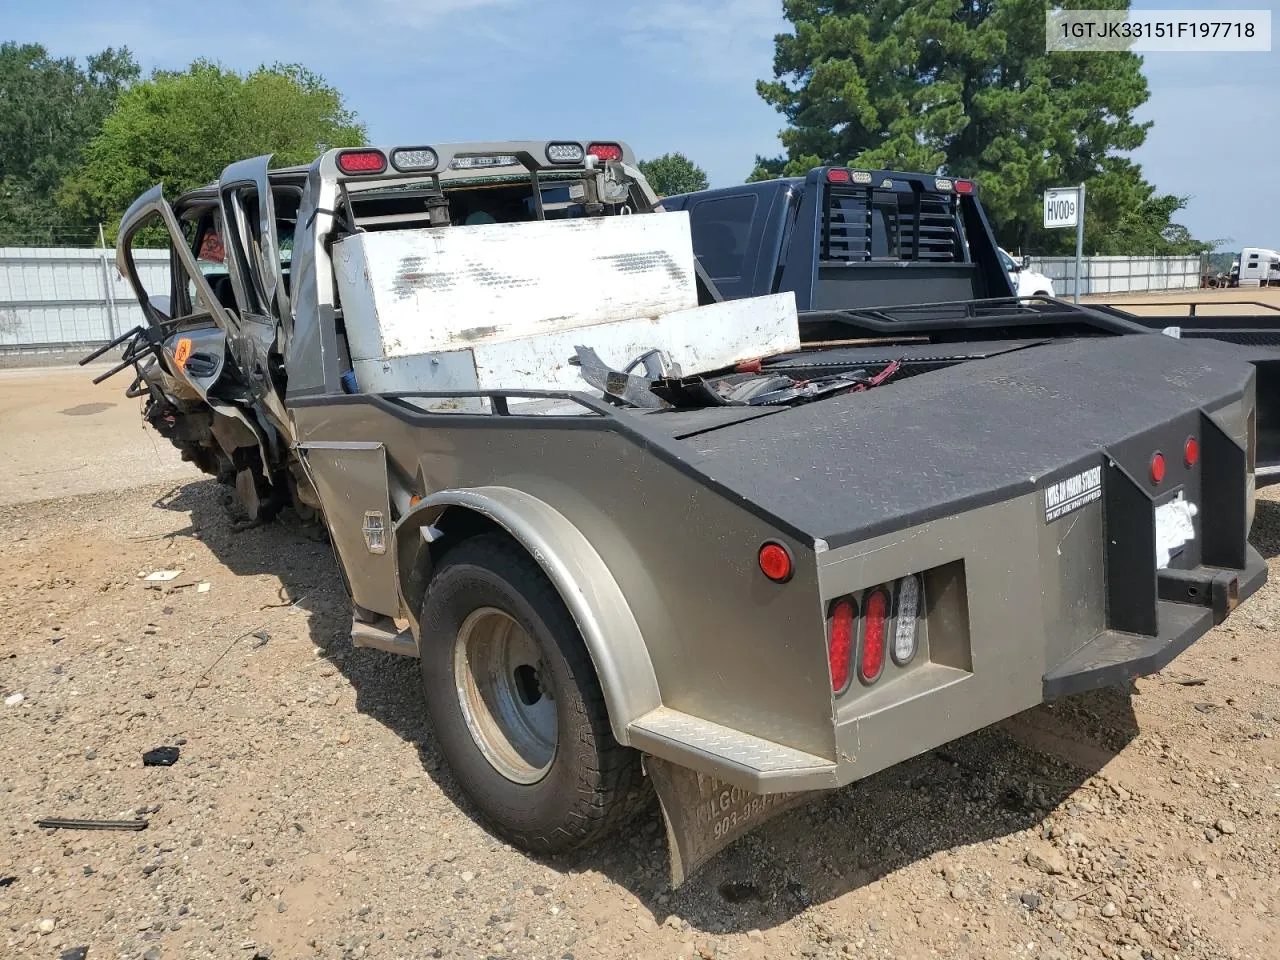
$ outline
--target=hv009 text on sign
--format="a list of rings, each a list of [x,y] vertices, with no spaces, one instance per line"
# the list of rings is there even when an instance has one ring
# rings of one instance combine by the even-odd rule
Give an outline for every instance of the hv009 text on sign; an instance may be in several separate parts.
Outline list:
[[[1271,50],[1271,10],[1066,10],[1046,11],[1046,52],[1122,51],[1145,52],[1267,52]]]
[[[1067,187],[1065,188],[1051,188],[1044,193],[1044,227],[1048,229],[1077,227],[1079,215],[1079,191],[1077,187]]]

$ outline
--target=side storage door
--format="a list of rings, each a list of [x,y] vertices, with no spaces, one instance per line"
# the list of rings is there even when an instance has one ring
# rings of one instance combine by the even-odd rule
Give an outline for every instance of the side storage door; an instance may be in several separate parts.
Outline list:
[[[298,449],[320,498],[329,530],[356,604],[382,614],[397,617],[400,609],[395,550],[393,542],[385,450],[381,443],[347,442],[313,442],[298,445]]]

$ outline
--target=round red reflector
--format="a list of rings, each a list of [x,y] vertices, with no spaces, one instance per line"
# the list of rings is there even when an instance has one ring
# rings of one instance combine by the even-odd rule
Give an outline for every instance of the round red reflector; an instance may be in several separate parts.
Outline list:
[[[868,594],[864,604],[863,619],[863,639],[859,674],[862,682],[869,685],[878,680],[883,670],[885,654],[886,627],[889,605],[889,598],[887,592],[878,588]]]
[[[337,159],[337,165],[340,171],[345,174],[355,174],[382,173],[386,168],[387,162],[385,157],[379,150],[353,150],[340,153]]]
[[[1184,454],[1185,462],[1188,467],[1193,467],[1198,463],[1200,456],[1200,446],[1198,440],[1194,437],[1188,437],[1184,446]]]
[[[844,168],[836,168],[827,170],[827,179],[829,183],[847,183],[851,182],[851,174],[849,170]]]
[[[765,544],[760,548],[758,559],[760,569],[768,579],[778,583],[785,583],[791,579],[793,572],[792,558],[786,548],[779,544],[771,542]]]
[[[837,603],[833,609],[829,650],[829,660],[833,692],[838,693],[843,691],[848,685],[854,633],[854,610],[851,602],[845,600]]]
[[[1164,480],[1166,473],[1166,460],[1162,453],[1157,452],[1152,458],[1150,470],[1153,483],[1158,484]]]

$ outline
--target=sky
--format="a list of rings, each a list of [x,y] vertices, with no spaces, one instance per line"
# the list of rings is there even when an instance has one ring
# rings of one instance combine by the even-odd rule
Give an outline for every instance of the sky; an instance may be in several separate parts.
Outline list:
[[[56,55],[81,57],[109,46],[128,45],[144,68],[180,68],[202,56],[243,71],[264,62],[301,62],[338,87],[377,143],[606,137],[626,140],[642,158],[680,150],[705,169],[715,187],[740,182],[751,172],[756,154],[777,155],[782,118],[755,93],[755,80],[772,78],[773,36],[786,28],[779,0],[321,0],[286,3],[239,0],[186,4],[152,0],[44,0],[0,0],[0,40],[39,41]],[[1159,190],[1191,197],[1181,219],[1197,238],[1223,241],[1223,247],[1280,246],[1280,190],[1271,178],[1280,170],[1280,46],[1269,53],[1167,53],[1147,55],[1144,67],[1152,93],[1138,118],[1155,122],[1145,145],[1133,155]],[[1269,8],[1256,0],[1189,4],[1166,0],[1139,7]]]

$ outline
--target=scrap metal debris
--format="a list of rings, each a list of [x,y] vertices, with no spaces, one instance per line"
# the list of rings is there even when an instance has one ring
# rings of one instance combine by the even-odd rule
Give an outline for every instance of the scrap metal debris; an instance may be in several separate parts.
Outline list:
[[[62,818],[43,818],[35,821],[37,826],[49,829],[63,829],[113,831],[140,831],[147,828],[149,821],[143,818],[123,820],[70,819]]]
[[[161,746],[145,752],[143,756],[143,766],[171,766],[179,759],[180,751],[178,747],[166,746]]]
[[[650,390],[655,380],[673,375],[678,376],[679,369],[662,360],[657,351],[651,351],[632,363],[625,372],[611,369],[591,347],[577,345],[575,357],[570,360],[571,365],[579,366],[582,379],[610,397],[616,398],[632,406],[643,408],[660,408],[664,403]],[[629,372],[638,365],[644,365],[646,374],[654,373],[658,376],[639,376]]]
[[[709,377],[664,378],[652,382],[651,392],[672,407],[685,409],[724,406],[782,406],[810,402],[831,395],[862,392],[883,385],[901,370],[901,361],[893,361],[874,374],[864,369],[850,370],[831,375],[807,379],[797,379],[782,372],[771,372],[751,363],[740,365],[739,372],[723,376]]]
[[[238,642],[250,636],[254,636],[264,631],[262,626],[258,626],[233,638],[214,661],[202,672],[188,692],[187,699],[189,701],[201,684],[208,679],[209,674],[226,656]]]

